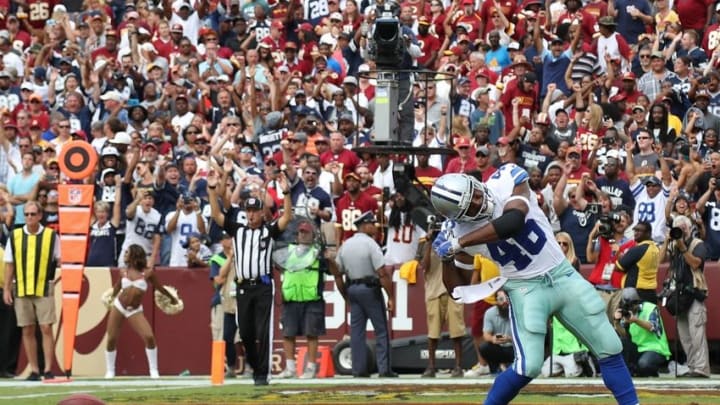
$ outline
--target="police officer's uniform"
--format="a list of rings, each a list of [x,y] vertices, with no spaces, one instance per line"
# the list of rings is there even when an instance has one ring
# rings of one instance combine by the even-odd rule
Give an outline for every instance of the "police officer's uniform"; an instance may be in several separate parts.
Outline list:
[[[381,290],[381,285],[378,271],[384,268],[384,258],[381,248],[367,233],[357,232],[342,245],[337,254],[336,259],[339,271],[346,275],[347,294],[351,309],[351,335],[352,367],[353,377],[366,377],[370,375],[367,365],[366,325],[369,318],[373,326],[377,343],[376,358],[378,369],[380,376],[393,376],[390,366],[389,341],[386,306]],[[367,212],[354,222],[358,229],[364,223],[375,223],[376,219],[371,212]]]

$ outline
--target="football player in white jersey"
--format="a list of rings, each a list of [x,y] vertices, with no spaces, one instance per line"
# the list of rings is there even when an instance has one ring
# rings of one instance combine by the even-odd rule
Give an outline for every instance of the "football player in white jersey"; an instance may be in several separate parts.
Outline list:
[[[444,276],[449,292],[458,284],[466,284],[472,269],[472,255],[480,252],[500,264],[501,275],[509,279],[503,287],[510,299],[511,320],[515,358],[513,365],[497,377],[484,403],[489,404],[508,404],[519,391],[541,372],[548,318],[554,315],[587,346],[598,359],[605,384],[612,392],[617,402],[622,405],[636,405],[638,400],[631,377],[622,356],[622,345],[605,314],[605,305],[593,288],[567,261],[555,239],[547,217],[539,207],[535,194],[530,191],[527,171],[514,164],[505,164],[484,184],[475,178],[464,174],[447,174],[437,180],[431,191],[431,199],[434,206],[447,219],[433,246],[440,257],[444,258]]]
[[[131,245],[136,244],[140,245],[145,251],[148,256],[148,266],[153,267],[158,257],[161,239],[161,234],[163,229],[162,222],[162,216],[158,211],[153,208],[154,202],[154,193],[148,189],[137,191],[136,197],[126,208],[127,225],[126,228],[126,235],[120,255],[118,267],[127,267],[124,258],[125,253]]]

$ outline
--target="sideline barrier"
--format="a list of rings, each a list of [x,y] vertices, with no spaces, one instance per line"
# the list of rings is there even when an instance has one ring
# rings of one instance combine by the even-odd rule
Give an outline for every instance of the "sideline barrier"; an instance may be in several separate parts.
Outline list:
[[[162,376],[177,375],[187,369],[191,375],[210,375],[212,340],[210,329],[210,306],[212,290],[208,269],[157,268],[158,276],[162,283],[174,285],[182,295],[185,302],[185,309],[180,316],[167,316],[154,306],[152,287],[145,296],[143,303],[145,314],[155,333],[159,351],[159,370]],[[101,295],[119,279],[119,270],[106,268],[85,268],[80,296],[73,369],[73,376],[101,377],[105,371],[104,361],[105,335],[107,311],[100,302]],[[408,285],[394,273],[396,310],[391,322],[395,339],[426,334],[426,319],[422,273],[418,273],[418,282],[414,285]],[[347,334],[348,316],[344,299],[336,290],[333,279],[329,276],[326,280],[324,296],[326,303],[326,335],[320,337],[320,346],[326,346],[330,349]],[[147,364],[142,341],[125,322],[120,334],[116,367],[117,376],[147,375]],[[711,343],[711,364],[720,365],[720,359],[713,355],[713,345],[720,345],[720,291],[712,290],[707,300],[708,328],[708,339]],[[282,332],[277,321],[274,334],[278,338],[273,342],[272,373],[280,373],[285,366],[282,345]],[[715,262],[706,266],[706,276],[710,286],[720,286],[720,268]],[[55,353],[58,359],[62,358],[64,320],[54,326],[54,333],[57,340]],[[662,310],[663,319],[670,339],[675,337],[675,320]],[[62,293],[58,284],[55,291],[56,307],[60,316]],[[274,319],[280,319],[281,306],[277,304]],[[666,266],[662,266],[658,280],[664,279]],[[584,265],[582,271],[586,276],[593,267]],[[466,305],[466,319],[469,319],[471,305]],[[298,338],[298,346],[305,345],[304,339]],[[23,372],[26,364],[24,360],[18,372]]]

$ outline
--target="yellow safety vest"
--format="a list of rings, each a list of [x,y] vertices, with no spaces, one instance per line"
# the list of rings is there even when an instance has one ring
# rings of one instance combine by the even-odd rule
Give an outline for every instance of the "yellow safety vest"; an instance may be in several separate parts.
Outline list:
[[[50,227],[45,227],[40,234],[32,235],[25,233],[23,227],[12,230],[11,242],[15,268],[16,292],[16,297],[35,296],[48,296],[50,291],[50,284],[54,279],[56,267],[54,252],[56,233]]]

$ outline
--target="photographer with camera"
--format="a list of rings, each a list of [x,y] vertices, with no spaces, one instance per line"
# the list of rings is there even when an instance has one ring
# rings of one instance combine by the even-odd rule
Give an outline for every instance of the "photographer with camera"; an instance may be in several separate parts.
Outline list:
[[[720,180],[716,177],[711,177],[708,182],[708,189],[699,199],[696,205],[697,212],[701,217],[704,230],[704,240],[706,241],[707,257],[708,260],[717,260],[720,256],[720,223],[717,219],[720,215]]]
[[[607,304],[610,300],[612,292],[622,287],[622,273],[616,270],[615,263],[624,251],[632,246],[632,239],[626,237],[625,232],[631,222],[627,213],[622,211],[611,211],[610,213],[601,215],[590,233],[586,247],[587,263],[596,263],[588,278]]]
[[[692,224],[691,220],[683,215],[675,218],[660,251],[659,261],[663,262],[667,257],[670,262],[667,277],[663,284],[663,290],[660,295],[662,299],[662,304],[672,315],[676,317],[678,337],[687,356],[687,365],[690,370],[689,376],[696,377],[708,378],[710,374],[709,353],[706,333],[707,309],[704,302],[707,296],[708,286],[703,271],[707,253],[706,244],[701,240],[691,235]]]
[[[667,362],[671,354],[664,326],[658,308],[654,303],[642,301],[636,289],[631,287],[627,287],[622,290],[622,297],[620,301],[620,306],[614,313],[614,326],[621,338],[623,345],[623,353],[626,363],[634,376],[643,377],[657,377],[659,368]]]

